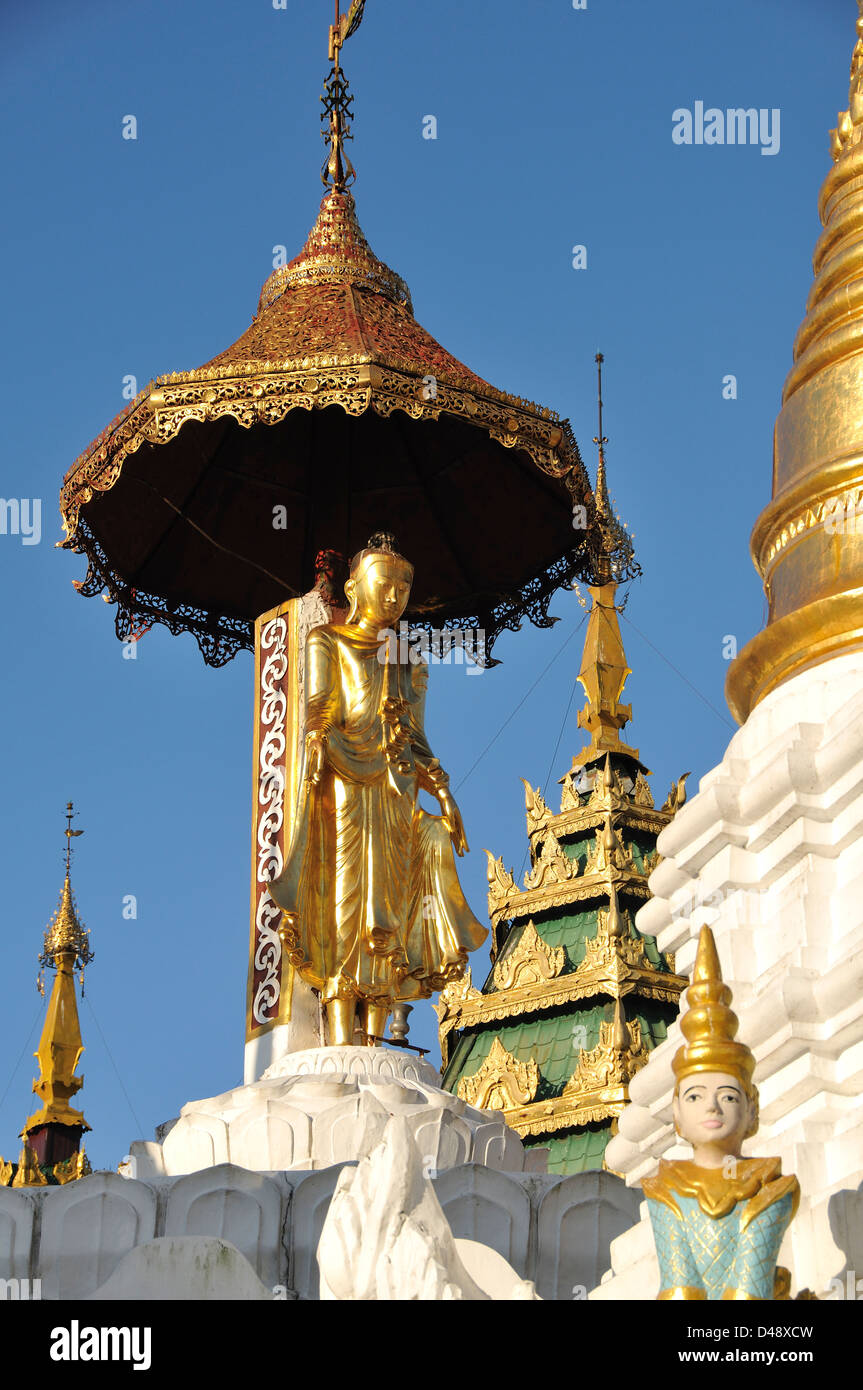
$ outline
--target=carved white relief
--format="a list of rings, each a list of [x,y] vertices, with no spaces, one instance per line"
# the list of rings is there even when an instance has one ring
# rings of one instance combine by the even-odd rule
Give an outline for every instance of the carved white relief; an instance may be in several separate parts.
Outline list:
[[[33,1238],[34,1216],[34,1204],[30,1197],[21,1191],[2,1187],[0,1191],[0,1278],[7,1279],[11,1278],[24,1279],[37,1276],[30,1266],[31,1243]]]
[[[436,1174],[434,1188],[454,1235],[490,1246],[510,1264],[522,1279],[528,1274],[528,1242],[530,1223],[530,1199],[522,1183],[473,1162]]]
[[[45,1193],[43,1201],[39,1272],[43,1282],[43,1297],[62,1299],[86,1297],[106,1281],[122,1257],[136,1246],[151,1239],[155,1233],[156,1201],[154,1192],[147,1184],[110,1173],[96,1173]]]
[[[542,1259],[537,1274],[537,1288],[545,1300],[570,1300],[576,1287],[588,1292],[597,1285],[609,1265],[611,1243],[637,1220],[641,1193],[625,1186],[615,1175],[603,1172],[586,1172],[568,1176],[557,1182],[546,1192],[539,1209],[537,1230]]]
[[[286,1274],[281,1257],[280,1235],[282,1212],[282,1200],[278,1184],[274,1180],[229,1164],[225,1164],[180,1178],[169,1191],[164,1228],[165,1235],[218,1237],[229,1242],[243,1254],[264,1284],[271,1287],[284,1282]]]
[[[165,1173],[169,1175],[185,1174],[229,1162],[228,1129],[222,1118],[198,1110],[188,1114],[183,1114],[169,1132],[162,1147]]]

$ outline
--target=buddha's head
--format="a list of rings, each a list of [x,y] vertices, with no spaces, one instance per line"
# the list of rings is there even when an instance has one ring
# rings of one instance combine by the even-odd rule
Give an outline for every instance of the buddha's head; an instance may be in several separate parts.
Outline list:
[[[739,1156],[742,1143],[758,1131],[758,1092],[752,1081],[755,1059],[748,1046],[736,1040],[738,1021],[731,1009],[731,990],[723,983],[713,933],[705,925],[701,930],[691,985],[687,992],[687,1010],[681,1019],[681,1029],[686,1042],[671,1061],[676,1079],[673,1106],[675,1128],[680,1137],[692,1144],[696,1161],[729,1155]]]
[[[399,621],[408,603],[414,571],[412,565],[397,551],[394,537],[386,533],[378,533],[370,539],[367,546],[353,557],[350,568],[350,577],[344,587],[350,606],[346,622],[375,629],[390,628]]]

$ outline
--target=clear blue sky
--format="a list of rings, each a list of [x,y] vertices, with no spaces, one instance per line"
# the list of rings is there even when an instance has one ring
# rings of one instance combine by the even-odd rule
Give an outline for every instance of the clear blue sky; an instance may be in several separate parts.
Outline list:
[[[0,89],[3,195],[2,496],[42,499],[42,543],[0,535],[3,607],[2,1034],[0,1152],[16,1156],[44,1007],[33,988],[36,955],[62,883],[63,805],[72,796],[81,812],[72,881],[96,952],[82,1009],[84,1101],[93,1166],[110,1167],[187,1100],[216,1094],[241,1081],[248,931],[252,664],[244,653],[221,672],[205,668],[193,639],[151,630],[130,662],[113,636],[112,609],[74,593],[84,561],[59,550],[58,491],[64,470],[123,405],[122,379],[196,367],[236,339],[249,323],[277,243],[298,251],[317,212],[323,151],[318,118],[331,0],[244,0],[77,0],[4,3],[0,20]],[[634,531],[644,578],[632,586],[623,632],[631,667],[632,735],[663,799],[672,776],[692,768],[694,782],[720,760],[733,728],[723,700],[723,637],[745,641],[763,622],[763,596],[747,552],[751,524],[769,496],[773,423],[810,281],[818,186],[829,168],[828,131],[845,102],[857,6],[850,0],[730,0],[718,7],[685,0],[590,0],[584,12],[564,0],[438,0],[437,5],[373,0],[343,59],[355,96],[355,196],[372,248],[409,281],[419,322],[489,382],[567,414],[593,469],[594,352],[606,353],[606,428],[612,492]],[[485,845],[520,870],[525,848],[521,774],[536,784],[562,775],[583,738],[576,725],[581,608],[569,593],[554,602],[559,624],[501,638],[502,667],[470,679],[461,667],[432,669],[428,703],[429,737],[457,787],[471,849],[462,877],[477,915],[485,917]],[[780,152],[735,146],[677,146],[671,139],[673,110],[694,105],[780,109]],[[436,1049],[436,1021],[428,1004],[416,1010],[412,1038]],[[722,377],[737,375],[738,400],[722,400]],[[138,117],[138,141],[120,138],[126,114]],[[438,140],[422,139],[422,117],[437,116]],[[587,269],[571,269],[573,245],[587,246]],[[121,915],[126,894],[138,898],[137,921]],[[556,653],[561,653],[525,703],[524,694]]]

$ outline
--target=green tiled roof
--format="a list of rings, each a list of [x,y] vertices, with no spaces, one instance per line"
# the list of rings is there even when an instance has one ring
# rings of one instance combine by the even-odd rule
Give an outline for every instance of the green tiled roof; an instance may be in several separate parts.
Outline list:
[[[599,1042],[601,1022],[612,1022],[614,1004],[605,994],[597,994],[591,999],[553,1005],[530,1014],[468,1026],[460,1038],[451,1033],[452,1051],[442,1078],[443,1087],[456,1094],[460,1080],[476,1073],[488,1056],[495,1038],[520,1062],[535,1061],[541,1080],[535,1099],[542,1102],[559,1096],[577,1067],[580,1049],[590,1050]],[[597,935],[599,909],[608,905],[599,895],[591,900],[529,915],[539,936],[552,949],[563,947],[566,957],[562,975],[576,971],[586,956],[586,942]],[[524,1141],[528,1148],[548,1148],[550,1173],[570,1173],[600,1169],[613,1124],[610,1120]],[[640,1022],[642,1039],[649,1050],[666,1039],[667,1023],[677,1014],[676,1006],[630,994],[624,1000],[627,1020]],[[618,901],[633,938],[642,940],[645,956],[653,967],[667,973],[668,967],[653,938],[636,932],[633,917],[643,902],[620,888]],[[620,823],[624,817],[615,817],[618,836],[632,856],[635,867],[644,873],[647,858],[655,849],[655,835]],[[564,853],[579,864],[580,873],[596,843],[596,832],[592,830],[559,839]],[[516,917],[502,941],[498,961],[516,947],[529,917]],[[506,992],[496,989],[493,968],[481,989],[484,995],[497,995],[505,1006]],[[581,799],[584,806],[589,798],[587,792]]]
[[[509,1024],[493,1023],[475,1031],[467,1031],[457,1044],[442,1079],[443,1087],[455,1094],[461,1077],[475,1074],[488,1055],[495,1037],[499,1037],[504,1048],[520,1061],[536,1060],[541,1076],[541,1083],[536,1098],[542,1100],[560,1094],[576,1067],[580,1048],[591,1049],[599,1040],[601,1022],[611,1022],[613,1015],[612,1001],[598,1002],[587,1007],[568,1005],[554,1012],[518,1018]],[[628,1019],[640,1019],[642,1037],[647,1047],[655,1047],[666,1038],[667,1006],[628,995],[626,1002]]]
[[[546,1137],[525,1139],[525,1148],[542,1148],[548,1150],[548,1173],[553,1174],[570,1174],[601,1169],[606,1148],[611,1136],[611,1125],[591,1125],[584,1128]]]
[[[595,937],[598,929],[598,910],[596,905],[586,909],[565,911],[558,909],[551,913],[533,915],[531,919],[538,934],[550,948],[563,946],[568,957],[562,973],[570,973],[578,968],[586,954],[586,941]],[[645,954],[651,965],[665,971],[667,967],[653,937],[638,933],[631,925],[633,911],[627,909],[624,896],[623,909],[625,918],[630,924],[630,935],[644,942]],[[513,926],[498,959],[502,959],[510,950],[515,948],[527,924],[526,920],[519,919]],[[482,987],[482,993],[490,994],[499,992],[493,981],[493,969]]]

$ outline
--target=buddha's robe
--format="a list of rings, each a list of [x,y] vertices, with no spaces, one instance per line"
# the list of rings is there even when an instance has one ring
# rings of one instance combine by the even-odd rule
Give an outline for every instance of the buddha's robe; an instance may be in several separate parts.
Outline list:
[[[273,898],[285,911],[283,934],[288,955],[302,976],[322,992],[323,1001],[354,996],[383,1003],[425,997],[464,972],[468,952],[481,945],[488,933],[468,907],[458,880],[450,836],[442,817],[428,814],[418,804],[419,790],[433,792],[448,781],[426,740],[423,725],[427,666],[379,661],[380,639],[353,625],[324,625],[311,630],[305,647],[306,732],[325,735],[325,767],[319,784],[310,786],[303,774],[293,837],[282,875],[269,886]]]
[[[799,1203],[799,1184],[794,1176],[782,1177],[779,1158],[737,1159],[735,1174],[726,1177],[722,1169],[703,1168],[690,1161],[661,1162],[657,1176],[643,1180],[660,1268],[660,1299],[719,1300],[726,1299],[773,1300],[776,1262],[782,1239]]]

